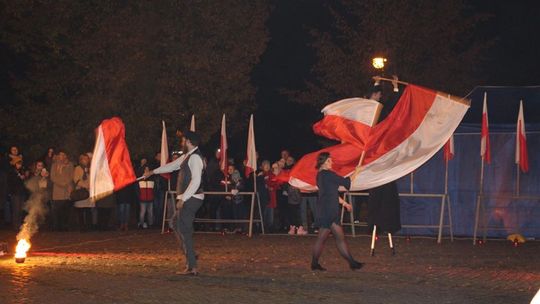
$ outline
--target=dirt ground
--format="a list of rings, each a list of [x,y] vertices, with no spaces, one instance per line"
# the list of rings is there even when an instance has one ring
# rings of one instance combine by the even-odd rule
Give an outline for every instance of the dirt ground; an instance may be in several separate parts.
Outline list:
[[[367,264],[362,270],[353,272],[339,256],[333,238],[328,241],[320,263],[329,270],[323,273],[313,273],[309,268],[311,246],[315,240],[314,236],[259,235],[250,239],[243,235],[196,234],[195,239],[201,274],[196,277],[181,277],[174,274],[183,258],[179,258],[176,240],[172,234],[161,235],[157,230],[147,231],[78,233],[74,232],[55,233],[49,232],[37,234],[32,240],[33,246],[25,264],[16,264],[12,256],[0,257],[0,303],[423,303],[529,303],[540,286],[540,242],[530,242],[515,248],[507,241],[489,241],[481,246],[473,246],[469,240],[444,241],[440,246],[432,238],[395,238],[397,253],[392,257],[383,237],[378,241],[376,257],[369,257],[369,237],[347,238],[355,258]],[[0,242],[8,242],[11,249],[15,244],[15,233],[0,230]]]

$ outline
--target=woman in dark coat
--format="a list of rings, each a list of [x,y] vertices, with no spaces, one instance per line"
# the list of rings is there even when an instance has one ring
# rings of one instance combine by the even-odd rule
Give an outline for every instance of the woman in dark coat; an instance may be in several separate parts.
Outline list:
[[[321,256],[326,239],[327,239],[331,232],[335,237],[338,249],[343,258],[347,260],[352,271],[360,268],[364,265],[362,263],[355,261],[349,251],[347,243],[345,239],[343,229],[340,224],[340,211],[339,204],[341,204],[350,211],[352,206],[340,198],[338,190],[340,186],[350,189],[351,179],[355,178],[359,171],[355,171],[351,177],[343,178],[332,171],[332,160],[328,152],[323,152],[318,155],[317,164],[317,168],[319,171],[317,175],[317,184],[319,191],[319,196],[317,204],[317,216],[316,223],[319,227],[319,232],[317,240],[313,250],[311,266],[312,270],[326,271],[319,263],[319,257]]]

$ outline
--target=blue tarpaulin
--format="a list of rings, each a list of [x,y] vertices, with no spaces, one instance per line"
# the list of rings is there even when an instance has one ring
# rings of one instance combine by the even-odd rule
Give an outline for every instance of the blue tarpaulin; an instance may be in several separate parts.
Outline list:
[[[448,185],[451,202],[454,233],[459,236],[473,236],[477,194],[479,194],[481,161],[480,154],[480,126],[484,91],[487,97],[490,127],[491,154],[492,158],[491,164],[486,164],[484,174],[484,193],[488,196],[484,201],[485,211],[480,215],[485,217],[489,227],[497,228],[502,230],[491,229],[486,232],[489,237],[504,237],[512,233],[520,233],[527,237],[540,238],[540,87],[477,87],[468,96],[472,101],[470,109],[454,136],[455,146],[455,158],[449,162],[449,180]],[[439,221],[440,207],[440,198],[401,197],[401,216],[403,225],[437,225]],[[414,193],[444,193],[445,165],[441,151],[414,173]],[[520,195],[525,196],[535,196],[539,199],[510,199],[516,189],[515,132],[520,100],[523,100],[529,158],[529,172],[520,174]],[[437,235],[437,229],[403,228],[401,233],[409,235]],[[408,193],[410,189],[410,176],[406,176],[397,181],[400,192]]]

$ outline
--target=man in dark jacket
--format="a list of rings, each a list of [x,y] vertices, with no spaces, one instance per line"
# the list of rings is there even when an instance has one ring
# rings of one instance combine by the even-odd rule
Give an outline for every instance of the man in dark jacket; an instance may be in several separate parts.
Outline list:
[[[369,190],[368,211],[368,226],[371,231],[376,224],[378,232],[382,232],[395,233],[401,229],[400,214],[400,202],[396,182],[394,181],[386,184]],[[389,114],[393,108],[398,98],[393,98],[383,103],[384,105],[379,121],[384,120]],[[372,88],[369,98],[376,101],[381,102],[382,96],[382,87],[378,85]]]
[[[14,230],[18,230],[22,223],[22,215],[23,205],[26,199],[27,192],[24,183],[25,178],[24,173],[22,166],[22,160],[18,160],[7,172],[7,180],[8,192],[11,204],[11,218],[12,226]]]

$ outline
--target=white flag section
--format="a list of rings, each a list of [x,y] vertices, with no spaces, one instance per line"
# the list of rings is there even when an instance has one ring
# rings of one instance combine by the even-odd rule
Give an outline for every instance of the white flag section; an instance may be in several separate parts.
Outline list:
[[[160,156],[161,154],[160,162],[160,166],[164,166],[168,161],[169,152],[168,149],[168,141],[167,137],[166,126],[164,121],[162,121],[162,132],[161,143],[161,147]]]
[[[371,149],[369,154],[366,158],[366,164],[350,188],[354,190],[364,190],[379,186],[398,179],[407,174],[411,173],[431,158],[447,141],[458,126],[470,106],[469,102],[458,101],[439,94],[435,94],[428,111],[424,115],[422,120],[414,130],[408,128],[398,129],[388,125],[388,130],[400,133],[402,141],[392,149],[382,150],[383,154],[379,155],[375,152],[381,148]],[[413,97],[424,99],[429,92],[423,92],[419,94],[413,94],[411,101],[411,106],[415,107],[414,102],[422,103]],[[386,142],[383,138],[387,136],[382,136],[381,141],[373,143],[380,147]],[[410,117],[412,124],[416,117]],[[393,137],[390,132],[387,137]],[[405,136],[407,131],[411,132]]]
[[[96,131],[97,136],[90,168],[90,190],[89,188],[90,199],[97,200],[111,194],[115,191],[120,189],[135,181],[135,176],[125,140],[125,131],[123,122],[119,118],[116,117],[103,121]]]
[[[190,131],[194,132],[196,131],[195,126],[195,118],[194,113],[191,118]]]
[[[245,174],[247,178],[251,172],[256,172],[257,166],[257,159],[255,142],[254,127],[253,122],[254,124],[253,115],[251,115],[250,120],[248,133],[247,152],[246,162],[245,169]]]
[[[289,183],[295,186],[307,191],[316,189],[316,179],[317,171],[315,167],[317,156],[320,152],[329,152],[333,160],[333,169],[338,175],[345,176],[352,174],[358,163],[362,151],[366,152],[361,172],[351,186],[351,190],[364,190],[376,187],[398,179],[421,166],[443,147],[458,126],[469,107],[471,101],[451,97],[447,94],[440,93],[419,86],[409,85],[404,91],[400,99],[388,117],[380,123],[371,128],[368,139],[363,147],[347,142],[311,153],[303,157],[292,170],[289,179]]]
[[[223,175],[227,175],[228,159],[227,151],[228,147],[227,146],[226,125],[226,118],[225,114],[223,114],[221,127],[220,150],[219,157],[220,155],[220,170],[225,174]]]
[[[354,144],[360,147],[364,146],[369,135],[372,126],[376,124],[379,115],[383,105],[376,101],[362,98],[350,98],[335,102],[325,107],[322,111],[325,115],[322,120],[313,125],[313,129],[316,134],[332,139],[340,141]]]

